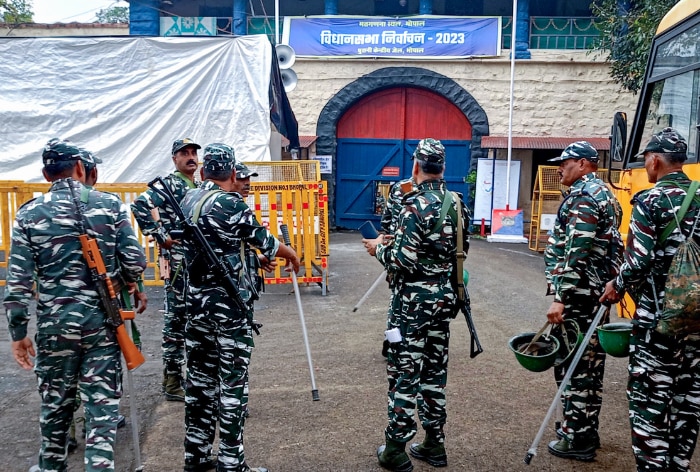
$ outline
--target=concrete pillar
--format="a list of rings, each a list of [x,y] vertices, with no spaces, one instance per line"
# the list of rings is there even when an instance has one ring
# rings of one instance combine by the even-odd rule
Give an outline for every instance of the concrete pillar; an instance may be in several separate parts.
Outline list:
[[[247,35],[247,23],[246,0],[233,0],[233,16],[232,33],[235,35]]]
[[[419,14],[422,15],[429,15],[433,14],[433,0],[420,0],[419,7]]]
[[[140,0],[139,2],[130,2],[129,27],[129,34],[136,36],[160,36],[160,13],[159,15],[160,0]]]
[[[324,14],[327,15],[338,15],[338,0],[325,0],[324,9]]]
[[[529,8],[530,0],[517,0],[517,23],[514,27],[513,31],[517,31],[515,49],[515,59],[530,59],[531,55],[529,48],[530,23]]]

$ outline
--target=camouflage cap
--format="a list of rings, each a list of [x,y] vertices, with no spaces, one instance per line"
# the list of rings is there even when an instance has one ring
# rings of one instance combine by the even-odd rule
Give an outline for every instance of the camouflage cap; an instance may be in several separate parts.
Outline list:
[[[251,171],[246,165],[241,162],[237,162],[235,165],[236,177],[238,179],[244,179],[250,177],[257,177],[258,173]]]
[[[80,149],[81,159],[85,165],[93,167],[97,164],[101,164],[103,162],[102,159],[86,149],[82,148],[78,148]]]
[[[661,131],[653,135],[649,142],[646,146],[643,151],[639,152],[635,157],[641,156],[648,152],[662,153],[685,154],[687,159],[687,142],[674,128],[666,127]]]
[[[427,138],[420,140],[413,154],[413,158],[421,161],[434,163],[437,164],[444,164],[446,155],[444,147],[440,141],[432,138]]]
[[[201,146],[188,138],[179,139],[174,141],[172,147],[172,154],[175,155],[179,151],[184,148],[188,146],[192,146],[197,149],[201,149]]]
[[[59,138],[52,138],[45,145],[42,152],[42,157],[44,165],[52,165],[59,162],[76,161],[82,158],[82,153],[80,148],[68,140],[63,140]]]
[[[216,171],[232,171],[236,163],[234,151],[232,147],[223,143],[211,143],[204,148],[203,165],[207,170]]]
[[[598,151],[587,141],[577,141],[566,147],[560,156],[548,160],[548,162],[557,162],[564,161],[568,159],[585,159],[596,164],[599,160]]]

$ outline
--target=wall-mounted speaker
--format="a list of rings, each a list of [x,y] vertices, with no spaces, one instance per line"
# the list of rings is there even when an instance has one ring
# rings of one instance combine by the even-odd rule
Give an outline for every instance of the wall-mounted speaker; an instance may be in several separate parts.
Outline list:
[[[282,69],[280,71],[283,85],[285,92],[290,92],[296,88],[298,80],[297,75],[292,69]]]
[[[279,44],[275,46],[279,65],[280,69],[288,69],[292,67],[295,61],[295,53],[293,48],[288,45],[283,44]]]

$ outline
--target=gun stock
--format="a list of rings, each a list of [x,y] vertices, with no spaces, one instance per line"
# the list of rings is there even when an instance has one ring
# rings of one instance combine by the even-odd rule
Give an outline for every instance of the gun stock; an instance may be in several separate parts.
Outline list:
[[[483,349],[478,338],[477,332],[471,314],[471,309],[463,305],[460,309],[464,315],[467,323],[470,334],[471,341],[470,348],[470,358],[474,358],[479,354],[483,352]]]
[[[91,273],[107,315],[107,322],[115,331],[119,346],[129,370],[135,369],[145,362],[145,358],[126,331],[124,321],[134,319],[134,311],[121,310],[112,282],[106,273],[106,269],[96,240],[85,234],[80,234],[80,238],[83,254]]]

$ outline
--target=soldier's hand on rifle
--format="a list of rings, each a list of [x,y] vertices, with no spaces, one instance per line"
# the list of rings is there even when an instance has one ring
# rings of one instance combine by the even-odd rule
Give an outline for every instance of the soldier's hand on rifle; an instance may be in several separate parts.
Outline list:
[[[30,338],[26,337],[21,340],[12,342],[12,352],[15,359],[20,366],[25,369],[30,370],[34,367],[34,365],[30,357],[34,357],[36,356],[34,347]]]
[[[164,249],[169,250],[174,246],[176,245],[180,245],[181,241],[176,239],[172,239],[169,235],[168,237],[161,245]]]

